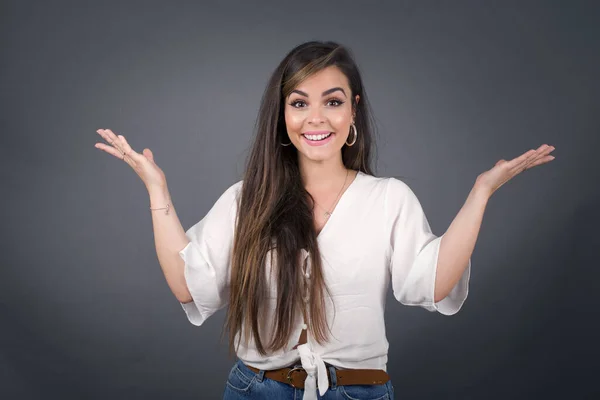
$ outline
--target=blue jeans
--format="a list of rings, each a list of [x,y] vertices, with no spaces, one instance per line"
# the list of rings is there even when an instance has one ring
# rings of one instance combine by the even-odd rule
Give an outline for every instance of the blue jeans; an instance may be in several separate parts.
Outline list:
[[[288,384],[265,378],[263,369],[257,373],[248,368],[239,358],[230,371],[226,384],[223,400],[252,399],[266,399],[270,400],[277,399],[302,400],[304,389],[295,388]],[[374,385],[338,385],[335,381],[335,367],[326,363],[330,373],[330,387],[323,396],[317,395],[318,399],[327,400],[357,400],[385,400],[394,399],[394,389],[390,379],[386,384]]]

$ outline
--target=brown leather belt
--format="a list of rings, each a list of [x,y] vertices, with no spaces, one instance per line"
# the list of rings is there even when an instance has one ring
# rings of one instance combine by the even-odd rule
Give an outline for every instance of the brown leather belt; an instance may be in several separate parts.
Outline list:
[[[390,379],[389,375],[384,370],[370,369],[336,369],[336,385],[375,385],[387,383]],[[264,376],[270,379],[291,385],[293,387],[303,389],[305,380],[307,376],[306,371],[301,367],[292,368],[286,367],[274,370],[266,370]],[[246,365],[251,370],[256,373],[259,373],[259,369]],[[332,380],[330,374],[330,369],[327,368],[328,377],[330,385]]]

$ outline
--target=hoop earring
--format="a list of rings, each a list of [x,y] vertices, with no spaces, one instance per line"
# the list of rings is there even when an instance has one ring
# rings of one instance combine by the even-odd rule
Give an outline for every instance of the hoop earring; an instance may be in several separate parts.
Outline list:
[[[280,142],[280,145],[283,146],[288,146],[292,144],[291,140],[290,143],[286,144],[284,144]]]
[[[351,127],[351,131],[354,131],[354,140],[350,143],[347,142],[347,139],[346,141],[346,145],[350,146],[354,145],[357,139],[357,132],[356,128],[354,124],[352,124]]]

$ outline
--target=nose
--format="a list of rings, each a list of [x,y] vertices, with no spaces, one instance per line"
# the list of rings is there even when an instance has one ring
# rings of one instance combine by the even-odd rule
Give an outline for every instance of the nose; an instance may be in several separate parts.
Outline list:
[[[324,118],[322,112],[323,110],[319,107],[315,107],[313,108],[312,108],[308,117],[308,123],[314,125],[318,125],[324,122]]]

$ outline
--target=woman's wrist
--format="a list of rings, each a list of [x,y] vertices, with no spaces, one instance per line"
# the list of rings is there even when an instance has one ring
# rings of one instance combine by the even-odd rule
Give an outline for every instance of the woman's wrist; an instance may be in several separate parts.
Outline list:
[[[165,185],[156,185],[148,187],[148,191],[150,199],[150,208],[165,207],[167,203],[171,203],[171,200],[168,188],[165,183]]]

